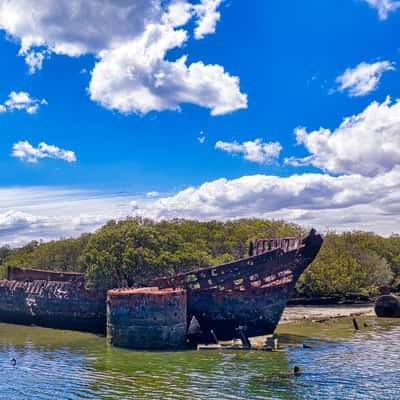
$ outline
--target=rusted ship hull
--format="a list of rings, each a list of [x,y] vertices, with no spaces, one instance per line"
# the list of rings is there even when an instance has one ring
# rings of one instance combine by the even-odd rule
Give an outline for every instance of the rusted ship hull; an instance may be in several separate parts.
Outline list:
[[[83,274],[70,274],[33,270],[27,270],[14,268],[9,270],[8,279],[0,281],[0,321],[4,322],[24,324],[31,324],[48,327],[103,333],[105,332],[105,304],[103,296],[86,291]],[[58,280],[48,280],[44,278],[56,279]]]
[[[291,283],[286,284],[268,289],[259,289],[251,290],[245,293],[240,293],[233,291],[223,295],[217,292],[209,293],[196,293],[189,297],[188,309],[193,316],[195,316],[199,323],[204,333],[213,330],[217,338],[221,340],[229,340],[238,337],[237,329],[242,326],[247,337],[251,337],[269,334],[274,332],[284,310],[293,287]]]
[[[170,278],[158,278],[152,283],[160,289],[173,288],[183,288],[187,293],[187,310],[188,322],[194,316],[198,321],[203,332],[208,334],[212,331],[220,340],[236,338],[239,330],[249,337],[272,333],[275,329],[292,291],[300,275],[314,259],[322,244],[322,238],[313,231],[303,240],[296,238],[262,239],[252,242],[249,257],[230,263],[180,274]],[[97,332],[105,332],[106,310],[104,296],[90,292],[86,289],[84,274],[66,273],[9,268],[8,279],[0,281],[0,321],[16,323],[43,325],[49,327]]]
[[[239,328],[249,337],[273,333],[278,323],[293,289],[299,277],[316,256],[322,244],[322,237],[313,231],[303,241],[295,238],[277,239],[274,247],[273,240],[256,241],[253,245],[251,252],[256,255],[227,264],[179,275],[175,277],[158,279],[154,282],[159,288],[176,287],[184,287],[188,292],[188,314],[195,317],[199,323],[202,331],[206,333],[212,330],[219,340],[229,340],[237,337]]]

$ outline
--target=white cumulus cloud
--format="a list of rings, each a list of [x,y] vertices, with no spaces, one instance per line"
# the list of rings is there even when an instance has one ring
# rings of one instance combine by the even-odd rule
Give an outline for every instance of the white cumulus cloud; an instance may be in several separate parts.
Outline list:
[[[71,163],[76,161],[76,157],[74,152],[70,150],[65,150],[58,147],[54,145],[50,145],[43,142],[39,143],[38,147],[34,147],[27,141],[19,141],[13,145],[12,157],[13,156],[27,162],[35,163],[42,159],[46,158],[50,158],[63,160]]]
[[[349,68],[345,70],[343,74],[337,77],[336,81],[339,85],[338,91],[347,91],[352,96],[364,96],[376,89],[384,72],[392,70],[395,70],[394,63],[387,61],[380,61],[371,64],[364,62],[360,63],[354,68]]]
[[[222,0],[202,0],[200,4],[194,6],[194,10],[198,17],[197,25],[194,32],[196,39],[202,39],[206,34],[215,33],[216,25],[220,18],[220,13],[217,9],[222,2]]]
[[[7,99],[4,103],[0,105],[0,112],[4,112],[17,110],[21,110],[25,111],[30,114],[35,114],[38,110],[40,106],[48,103],[45,99],[40,100],[35,98],[32,98],[29,93],[22,91],[19,92],[11,91]]]
[[[173,26],[162,24],[154,24],[148,26],[145,32],[139,37],[111,50],[106,50],[100,53],[100,60],[95,66],[89,88],[91,99],[98,102],[105,107],[127,113],[135,112],[145,114],[150,111],[179,110],[181,103],[190,103],[211,109],[211,115],[220,115],[247,107],[247,96],[241,93],[239,87],[239,79],[226,73],[223,67],[219,65],[207,65],[200,61],[188,65],[186,56],[181,57],[174,61],[165,60],[167,51],[183,45],[187,39],[187,32],[182,29],[176,30]]]
[[[400,101],[392,103],[389,97],[383,103],[373,102],[359,114],[344,119],[342,123],[333,131],[323,128],[310,132],[303,128],[296,128],[295,133],[297,142],[304,145],[311,155],[304,158],[287,158],[284,162],[294,165],[313,165],[331,173],[348,174],[359,174],[365,176],[375,176],[389,171],[400,164]]]
[[[278,158],[282,149],[282,145],[278,142],[274,142],[264,143],[262,139],[258,138],[253,141],[246,141],[242,143],[235,141],[231,142],[217,141],[214,148],[230,153],[238,153],[243,154],[244,159],[254,162],[258,163],[263,164],[269,163]]]
[[[306,174],[283,177],[264,175],[245,176],[230,180],[223,178],[202,184],[198,187],[190,187],[172,196],[161,198],[136,210],[138,214],[156,219],[189,218],[204,220],[224,220],[244,217],[277,218],[300,223],[306,226],[314,226],[320,229],[365,229],[386,234],[399,231],[397,225],[400,221],[400,167],[396,168],[389,172],[372,178],[355,174],[353,175],[332,176],[325,174]]]
[[[25,229],[30,229],[33,227],[38,226],[45,221],[45,219],[30,214],[25,212],[13,210],[6,211],[8,212],[0,214],[0,236],[8,232],[16,233]]]
[[[313,226],[320,230],[333,229],[340,231],[345,230],[363,229],[383,234],[399,232],[400,220],[400,167],[396,166],[390,171],[373,177],[363,176],[358,174],[335,176],[322,173],[308,173],[283,177],[267,175],[244,176],[236,179],[222,178],[180,191],[173,195],[155,198],[137,197],[127,194],[115,195],[83,192],[79,190],[52,188],[0,188],[0,244],[20,245],[34,239],[48,240],[63,237],[76,236],[83,232],[91,232],[109,220],[139,215],[156,219],[191,218],[202,220],[223,220],[250,217],[280,219],[301,224],[306,228]]]
[[[0,0],[0,27],[21,42],[21,53],[26,54],[30,51],[42,50],[45,46],[53,53],[71,56],[77,56],[88,53],[94,53],[137,35],[143,32],[145,25],[159,17],[161,11],[160,0],[60,0],[56,1],[50,0]]]
[[[204,144],[206,140],[206,137],[203,131],[200,131],[200,133],[198,137],[197,138],[197,139],[200,144]]]
[[[363,0],[365,1],[373,8],[375,8],[378,12],[379,17],[382,21],[383,20],[387,19],[388,15],[392,12],[400,8],[400,1],[396,0]]]
[[[73,57],[85,54],[94,54],[98,60],[91,75],[89,90],[90,98],[107,108],[125,113],[135,113],[144,114],[150,111],[179,110],[182,103],[189,103],[210,109],[212,115],[220,115],[247,107],[247,96],[240,91],[238,78],[225,71],[223,66],[215,64],[207,65],[201,60],[188,64],[186,54],[171,60],[166,57],[167,51],[183,47],[188,42],[189,30],[194,25],[194,38],[199,39],[213,32],[220,17],[218,10],[221,0],[199,0],[193,3],[185,0],[106,0],[60,0],[56,2],[49,0],[38,1],[34,0],[0,0],[0,28],[20,42],[20,55],[24,56],[32,72],[42,67],[43,60],[52,53],[67,55]]]

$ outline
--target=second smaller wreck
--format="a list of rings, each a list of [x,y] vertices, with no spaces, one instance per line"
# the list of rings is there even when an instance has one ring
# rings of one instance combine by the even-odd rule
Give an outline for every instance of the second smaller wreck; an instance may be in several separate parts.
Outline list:
[[[79,273],[59,272],[9,267],[7,273],[7,279],[0,280],[0,321],[12,323],[31,324],[55,328],[85,331],[100,333],[105,333],[105,304],[104,297],[88,291],[86,288],[84,275]]]

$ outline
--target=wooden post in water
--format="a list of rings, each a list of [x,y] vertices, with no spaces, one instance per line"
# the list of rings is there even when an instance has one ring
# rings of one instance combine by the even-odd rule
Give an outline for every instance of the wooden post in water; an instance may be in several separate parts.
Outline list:
[[[219,342],[217,337],[216,336],[215,332],[214,332],[211,328],[210,333],[215,343],[216,344],[220,343]]]
[[[355,330],[359,330],[359,327],[357,322],[355,318],[353,318],[353,323]]]
[[[245,327],[241,326],[239,326],[236,330],[240,339],[242,342],[243,348],[247,349],[251,349],[251,344],[248,338],[245,334],[244,331],[245,331]]]
[[[267,337],[266,342],[265,344],[273,350],[277,350],[278,348],[278,338],[274,335]]]

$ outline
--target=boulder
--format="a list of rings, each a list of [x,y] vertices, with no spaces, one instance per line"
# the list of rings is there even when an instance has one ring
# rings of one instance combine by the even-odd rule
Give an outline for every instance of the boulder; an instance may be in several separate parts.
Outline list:
[[[375,312],[378,317],[388,317],[386,318],[400,317],[400,298],[391,294],[381,295],[376,301],[375,304]]]

